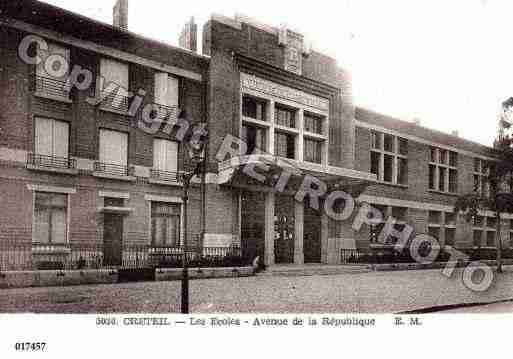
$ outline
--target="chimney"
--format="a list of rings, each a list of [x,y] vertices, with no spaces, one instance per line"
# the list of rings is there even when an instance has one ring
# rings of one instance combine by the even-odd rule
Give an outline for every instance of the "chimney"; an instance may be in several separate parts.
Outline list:
[[[195,24],[194,17],[191,17],[190,22],[186,23],[180,35],[179,40],[179,46],[183,48],[187,49],[193,52],[197,52],[197,25]]]
[[[113,9],[113,26],[122,30],[128,30],[128,0],[117,0],[117,1]]]
[[[453,130],[451,133],[452,136],[459,137],[459,131],[457,130]]]

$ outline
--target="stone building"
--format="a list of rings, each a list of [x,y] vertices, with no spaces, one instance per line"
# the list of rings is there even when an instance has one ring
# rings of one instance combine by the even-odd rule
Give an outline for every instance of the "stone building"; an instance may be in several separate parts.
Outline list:
[[[203,28],[202,56],[197,51],[197,27],[191,19],[180,35],[180,47],[175,47],[129,32],[128,1],[117,1],[112,26],[36,1],[23,0],[0,5],[0,202],[0,263],[3,269],[44,268],[60,263],[95,262],[101,266],[122,266],[180,253],[184,238],[181,172],[191,167],[182,139],[187,129],[177,119],[180,111],[190,123],[206,123],[209,133],[204,175],[193,180],[188,213],[187,241],[195,252],[222,256],[238,248],[246,259],[261,258],[265,264],[342,263],[341,249],[391,245],[393,238],[385,239],[386,244],[375,242],[382,224],[365,225],[359,230],[353,229],[351,220],[336,220],[325,208],[340,209],[340,202],[330,204],[330,193],[343,191],[356,197],[356,213],[361,203],[369,203],[402,224],[409,223],[417,233],[430,233],[442,243],[458,247],[495,246],[494,219],[484,212],[472,225],[451,213],[457,193],[486,190],[482,163],[492,160],[490,149],[469,141],[356,107],[353,103],[350,74],[339,67],[335,59],[311,49],[301,33],[287,28],[275,28],[242,16],[234,18],[213,15]],[[509,245],[510,228],[509,218],[505,223],[503,237]]]

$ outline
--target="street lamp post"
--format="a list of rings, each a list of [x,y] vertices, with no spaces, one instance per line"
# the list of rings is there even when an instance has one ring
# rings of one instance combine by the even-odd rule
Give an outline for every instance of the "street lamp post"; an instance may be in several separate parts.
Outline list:
[[[204,124],[194,127],[189,141],[185,142],[188,148],[189,157],[190,157],[195,166],[193,171],[184,172],[181,177],[183,185],[183,192],[182,196],[184,215],[183,213],[184,227],[183,252],[183,257],[182,261],[183,267],[182,283],[181,288],[181,314],[189,314],[189,284],[188,261],[188,194],[192,177],[201,175],[202,169],[202,165],[205,158],[206,132]]]

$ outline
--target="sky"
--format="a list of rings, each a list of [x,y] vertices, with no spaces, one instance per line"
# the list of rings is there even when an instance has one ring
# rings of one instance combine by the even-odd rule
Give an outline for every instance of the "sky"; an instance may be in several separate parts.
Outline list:
[[[421,125],[449,133],[457,129],[460,136],[490,146],[496,134],[497,117],[501,103],[513,95],[513,53],[510,41],[513,29],[510,25],[513,1],[507,0],[387,0],[289,1],[263,0],[253,1],[231,0],[198,1],[129,0],[129,30],[174,45],[178,44],[178,36],[183,25],[193,15],[200,28],[215,13],[231,17],[238,13],[246,15],[275,26],[286,24],[301,31],[312,43],[313,49],[335,57],[340,66],[351,72],[353,80],[353,94],[356,105],[406,120],[420,119]],[[112,10],[115,0],[46,0],[46,2],[107,23],[112,23]]]

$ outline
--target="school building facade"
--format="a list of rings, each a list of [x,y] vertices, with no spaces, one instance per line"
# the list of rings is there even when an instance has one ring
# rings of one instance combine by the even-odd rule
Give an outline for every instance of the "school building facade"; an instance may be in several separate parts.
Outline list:
[[[213,15],[203,28],[202,56],[197,51],[197,26],[191,20],[180,36],[180,49],[128,31],[128,0],[117,2],[112,26],[36,1],[24,0],[2,6],[0,17],[0,199],[0,226],[1,270],[44,268],[55,266],[122,266],[133,262],[156,266],[161,258],[182,253],[184,230],[181,172],[192,168],[186,149],[180,141],[184,128],[175,124],[179,110],[184,110],[191,123],[206,123],[209,133],[203,176],[194,179],[189,195],[187,241],[195,253],[216,256],[238,253],[249,260],[259,257],[266,265],[315,263],[342,264],[341,250],[352,247],[365,248],[394,244],[394,237],[377,244],[381,223],[354,231],[351,220],[336,221],[323,210],[330,192],[343,190],[357,198],[357,207],[365,202],[396,218],[399,226],[409,223],[417,233],[432,233],[441,243],[463,248],[496,246],[495,219],[485,212],[471,224],[451,212],[458,194],[487,190],[483,162],[492,160],[491,148],[354,106],[349,73],[338,67],[335,59],[311,49],[301,33],[287,28],[275,28],[242,16],[231,18]],[[315,178],[325,194],[319,196],[319,209],[312,208],[310,196],[296,200],[307,178]],[[510,246],[510,218],[502,225],[504,246]],[[237,137],[243,144],[225,154],[223,145]],[[67,71],[53,67],[57,55],[69,64]],[[68,82],[77,66],[93,75],[78,72],[73,85]]]

